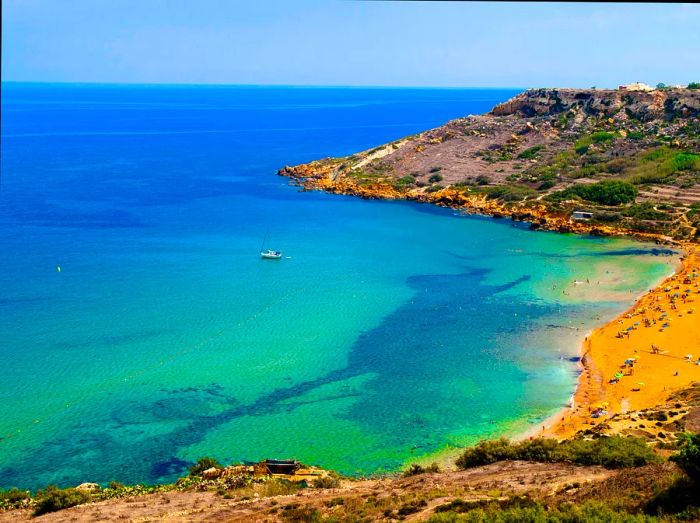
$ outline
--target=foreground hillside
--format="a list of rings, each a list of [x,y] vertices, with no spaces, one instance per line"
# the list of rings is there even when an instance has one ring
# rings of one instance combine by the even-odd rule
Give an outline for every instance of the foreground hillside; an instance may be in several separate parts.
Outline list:
[[[700,238],[700,91],[677,88],[648,92],[613,90],[553,89],[531,89],[500,105],[487,114],[456,119],[439,127],[343,158],[330,158],[279,170],[280,174],[298,180],[304,187],[374,198],[404,198],[436,203],[499,216],[508,215],[534,222],[535,226],[561,230],[628,231],[667,235],[677,239],[691,240]],[[574,209],[594,213],[587,223],[572,223],[569,219]]]
[[[473,521],[536,522],[699,521],[700,513],[700,437],[690,435],[700,430],[700,383],[668,398],[668,403],[657,408],[618,416],[560,443],[554,440],[532,439],[513,444],[503,440],[482,443],[465,451],[455,462],[457,470],[440,472],[436,467],[411,466],[401,477],[350,480],[316,469],[303,469],[288,475],[256,475],[246,466],[223,467],[207,458],[194,465],[189,476],[172,485],[126,487],[117,483],[101,488],[95,484],[85,484],[75,489],[47,490],[31,499],[19,490],[0,496],[0,521],[40,521],[63,522],[102,521],[161,521],[178,522],[201,521],[339,522],[384,521]]]

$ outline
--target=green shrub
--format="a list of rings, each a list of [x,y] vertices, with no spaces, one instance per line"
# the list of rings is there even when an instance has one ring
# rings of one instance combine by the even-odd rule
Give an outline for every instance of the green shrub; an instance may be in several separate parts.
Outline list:
[[[429,183],[435,183],[439,182],[443,180],[443,176],[439,174],[432,174],[428,179]]]
[[[534,158],[538,155],[539,151],[543,149],[544,145],[537,145],[524,150],[518,156],[519,159],[530,159]]]
[[[88,493],[72,488],[60,489],[55,486],[48,486],[45,490],[41,490],[36,494],[37,503],[34,511],[34,515],[39,515],[64,509],[88,502],[91,498]]]
[[[700,203],[697,203],[697,202],[690,205],[689,210],[687,214],[688,217],[691,218],[697,215],[699,215],[700,217]]]
[[[433,167],[428,171],[431,173],[437,173],[441,171],[442,169],[442,167],[436,166],[434,167]]]
[[[664,147],[660,147],[651,151],[647,153],[642,156],[642,161],[648,162],[649,161],[654,161],[663,158],[668,150],[668,149]]]
[[[658,457],[643,439],[634,437],[624,437],[616,436],[599,438],[594,440],[570,440],[563,442],[557,450],[556,461],[566,461],[583,465],[601,465],[607,468],[622,468],[637,467],[660,461]]]
[[[575,146],[575,152],[580,155],[583,155],[587,153],[590,146],[586,144],[583,144]]]
[[[20,505],[25,501],[30,499],[31,497],[29,492],[20,490],[15,488],[10,488],[12,489],[4,490],[0,489],[0,509],[10,508],[14,508]]]
[[[631,183],[619,180],[605,180],[591,184],[583,184],[575,185],[564,190],[554,193],[549,197],[560,200],[576,197],[599,204],[614,206],[634,201],[638,193],[636,187]]]
[[[466,449],[456,462],[457,466],[462,469],[508,460],[521,460],[543,462],[566,462],[583,465],[601,465],[607,468],[619,468],[636,467],[659,461],[658,457],[642,438],[614,436],[589,440],[576,439],[564,441],[560,443],[555,440],[539,438],[518,443],[512,443],[506,439],[483,441],[473,447]]]
[[[503,438],[496,440],[485,440],[470,448],[466,449],[462,455],[455,462],[458,468],[463,469],[484,465],[506,460],[513,459],[515,454],[514,446],[508,439]]]
[[[638,164],[635,168],[631,170],[631,175],[627,180],[635,184],[658,183],[664,183],[669,182],[672,176],[679,172],[689,171],[694,172],[700,171],[700,154],[689,152],[678,151],[666,146],[662,146],[646,153],[639,159]]]
[[[399,178],[398,183],[404,185],[411,185],[415,183],[416,182],[416,178],[414,176],[410,175],[406,175],[405,177]]]
[[[296,494],[301,488],[305,488],[306,484],[303,482],[294,482],[287,479],[279,478],[274,478],[264,482],[258,493],[263,497],[271,497],[275,496]]]
[[[605,131],[599,131],[591,134],[591,139],[593,143],[600,143],[614,140],[616,134]]]
[[[544,462],[557,461],[557,452],[560,447],[558,440],[542,438],[536,438],[536,439],[524,441],[515,447],[515,453],[516,459],[528,461]]]
[[[640,131],[629,131],[627,134],[627,138],[634,140],[640,140],[644,138],[644,133]]]
[[[529,187],[516,185],[508,186],[502,185],[500,186],[494,186],[483,189],[488,199],[495,199],[509,202],[520,201],[537,196],[537,192],[533,189]]]
[[[313,488],[325,489],[336,488],[341,484],[339,478],[330,476],[326,476],[315,479],[312,483]]]
[[[414,500],[401,506],[397,511],[398,516],[401,518],[408,515],[418,512],[427,506],[426,500],[422,499],[418,500]]]
[[[683,435],[683,441],[681,449],[679,453],[672,457],[696,483],[700,483],[700,434],[693,434],[687,433]]]
[[[604,503],[588,502],[581,505],[567,504],[551,508],[540,502],[507,502],[473,503],[465,503],[456,510],[444,511],[437,507],[435,515],[428,519],[428,523],[602,523],[650,523],[659,521],[656,517],[640,514],[630,514],[613,510]]]
[[[197,463],[190,467],[189,472],[189,476],[200,476],[204,471],[213,467],[220,469],[224,468],[215,458],[207,457],[203,457],[198,460]]]
[[[428,473],[436,473],[440,471],[439,467],[436,463],[432,463],[430,466],[424,467],[418,464],[411,464],[408,469],[404,470],[403,476],[406,477]]]
[[[481,174],[483,175],[478,175],[475,179],[477,185],[488,185],[491,181],[491,180],[488,176]]]
[[[656,210],[651,202],[644,202],[640,204],[635,204],[623,210],[621,214],[624,216],[642,220],[650,220],[667,221],[671,219],[670,215],[664,212]]]
[[[700,82],[690,82],[687,86],[688,89],[692,89],[697,90],[695,89],[700,89]]]
[[[594,220],[607,223],[620,221],[622,214],[617,212],[612,212],[602,211],[594,213]]]
[[[700,154],[681,152],[675,154],[670,160],[670,165],[674,171],[691,170],[700,170]]]

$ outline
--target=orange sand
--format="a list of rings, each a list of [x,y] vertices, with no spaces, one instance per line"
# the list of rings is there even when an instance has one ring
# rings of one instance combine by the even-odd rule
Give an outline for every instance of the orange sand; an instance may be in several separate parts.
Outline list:
[[[700,248],[688,244],[681,266],[677,273],[638,300],[632,309],[612,322],[597,330],[584,342],[583,370],[571,407],[558,416],[543,434],[559,438],[566,438],[617,413],[649,408],[664,403],[672,392],[700,380],[700,313]],[[610,383],[617,373],[623,374],[617,383]],[[625,365],[625,360],[636,358],[634,365]],[[592,415],[599,409],[606,411],[597,418]],[[686,359],[686,355],[692,355],[691,362]],[[659,349],[657,354],[653,346]]]

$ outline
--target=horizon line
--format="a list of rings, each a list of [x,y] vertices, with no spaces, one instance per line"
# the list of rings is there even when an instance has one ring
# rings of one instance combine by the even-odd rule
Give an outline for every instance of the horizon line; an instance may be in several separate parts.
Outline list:
[[[533,87],[513,86],[444,86],[422,85],[379,85],[359,84],[355,85],[349,84],[293,84],[271,83],[267,84],[257,83],[209,83],[165,82],[112,82],[90,81],[61,81],[39,80],[1,80],[0,85],[13,84],[58,85],[95,86],[141,86],[206,87],[275,87],[298,88],[347,88],[388,89],[444,89],[448,90],[469,89],[529,89]]]

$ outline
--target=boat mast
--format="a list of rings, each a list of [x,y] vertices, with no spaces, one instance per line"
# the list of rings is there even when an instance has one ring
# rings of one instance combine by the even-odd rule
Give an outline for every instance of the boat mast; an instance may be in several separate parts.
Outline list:
[[[269,232],[269,228],[268,228],[265,234],[260,250],[260,252],[264,252],[264,249],[265,245]]]

